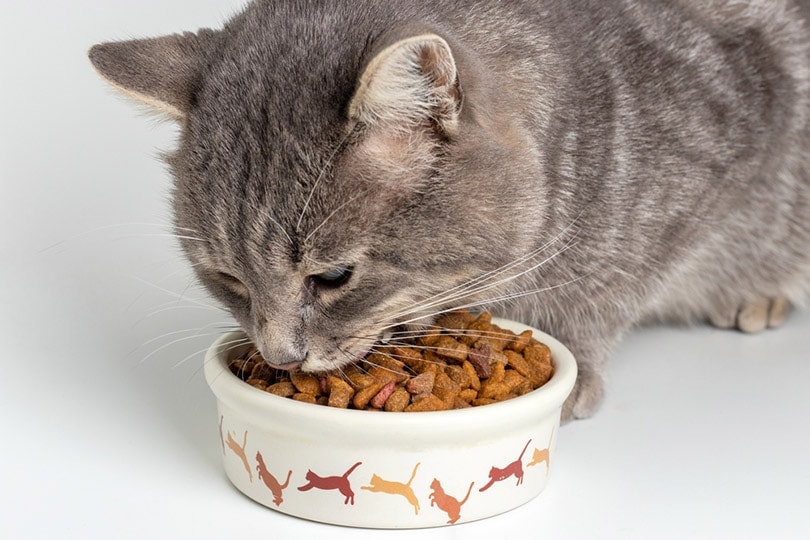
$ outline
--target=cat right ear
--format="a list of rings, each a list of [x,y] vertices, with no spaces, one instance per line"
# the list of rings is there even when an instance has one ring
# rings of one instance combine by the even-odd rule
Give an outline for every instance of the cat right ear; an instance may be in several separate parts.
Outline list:
[[[115,88],[127,95],[178,120],[184,119],[191,107],[194,90],[200,77],[200,68],[206,44],[214,32],[205,29],[198,34],[191,33],[177,34],[153,38],[97,44],[90,49],[88,56],[99,75]]]
[[[456,134],[462,102],[462,95],[456,62],[452,51],[446,40],[434,33],[426,33],[399,40],[380,51],[365,68],[359,80],[357,89],[348,109],[348,115],[352,120],[369,125],[383,124],[390,128],[407,130],[422,126],[429,121],[447,137]]]

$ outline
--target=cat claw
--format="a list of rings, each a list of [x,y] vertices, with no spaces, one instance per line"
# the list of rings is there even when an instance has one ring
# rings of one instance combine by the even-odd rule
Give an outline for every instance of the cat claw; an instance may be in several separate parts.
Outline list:
[[[762,331],[768,328],[775,328],[784,323],[791,309],[791,304],[784,298],[769,299],[761,298],[754,301],[746,303],[736,308],[718,312],[709,316],[710,323],[718,328],[729,329],[737,329],[746,333],[754,333]]]

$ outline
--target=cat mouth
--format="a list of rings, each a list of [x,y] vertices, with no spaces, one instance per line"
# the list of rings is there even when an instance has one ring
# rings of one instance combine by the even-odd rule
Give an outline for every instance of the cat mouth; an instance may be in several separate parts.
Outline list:
[[[289,362],[281,364],[277,364],[272,362],[266,361],[268,365],[274,369],[281,371],[299,371],[304,362],[305,361],[299,361]]]

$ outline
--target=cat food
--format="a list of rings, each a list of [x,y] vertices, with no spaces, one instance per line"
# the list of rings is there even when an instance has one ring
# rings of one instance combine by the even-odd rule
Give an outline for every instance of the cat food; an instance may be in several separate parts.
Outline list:
[[[484,312],[476,316],[467,311],[456,311],[441,316],[436,324],[418,337],[407,340],[378,344],[364,360],[332,373],[318,374],[275,370],[266,363],[254,347],[230,361],[228,366],[234,374],[252,386],[276,395],[304,402],[342,408],[396,412],[414,412],[459,409],[495,403],[519,396],[538,388],[547,382],[553,373],[550,348],[533,338],[530,330],[517,334],[493,324],[491,314]]]

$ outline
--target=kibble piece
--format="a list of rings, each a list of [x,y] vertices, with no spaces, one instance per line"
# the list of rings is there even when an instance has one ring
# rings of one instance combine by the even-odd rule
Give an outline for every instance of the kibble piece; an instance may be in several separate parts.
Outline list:
[[[269,381],[273,379],[275,375],[275,371],[270,365],[263,361],[261,362],[256,362],[251,370],[250,375],[250,379],[262,379],[266,381]]]
[[[432,393],[435,380],[435,372],[425,372],[411,379],[405,383],[405,388],[408,393],[415,395]]]
[[[440,372],[436,375],[432,393],[442,401],[447,409],[453,408],[453,404],[459,393],[460,389],[459,385],[452,380],[445,372]]]
[[[510,394],[510,388],[502,381],[496,381],[492,379],[487,379],[489,380],[482,381],[481,388],[478,394],[480,398],[490,398],[495,399],[498,395]]]
[[[336,408],[348,408],[350,402],[355,393],[351,385],[341,378],[334,375],[329,375],[327,378],[328,398],[327,405]]]
[[[530,380],[514,370],[506,370],[503,382],[509,389],[509,392],[518,395],[522,395],[532,390],[532,385]]]
[[[251,378],[245,381],[252,386],[261,390],[266,390],[268,386],[267,381],[263,379],[258,378]]]
[[[492,369],[490,363],[490,358],[492,354],[491,344],[480,341],[476,343],[475,347],[469,350],[467,359],[474,369],[479,379],[488,379],[492,373]]]
[[[494,362],[491,364],[492,372],[489,379],[490,381],[498,383],[503,382],[505,376],[506,368],[504,362]]]
[[[454,330],[464,330],[476,319],[473,315],[467,311],[455,311],[453,312],[445,313],[437,319],[436,324],[443,328]]]
[[[478,374],[478,371],[469,359],[462,364],[462,368],[467,376],[470,378],[470,388],[471,388],[477,391],[480,389],[480,378]]]
[[[358,409],[364,409],[375,395],[379,392],[384,385],[381,383],[376,381],[368,386],[357,391],[352,400],[354,407]]]
[[[398,383],[403,383],[409,379],[409,376],[406,370],[404,362],[403,362],[385,354],[372,354],[367,360],[367,362],[387,371],[390,377]]]
[[[536,362],[540,363],[551,364],[551,352],[547,345],[535,341],[525,348],[524,355],[527,360],[531,362]]]
[[[403,410],[406,412],[425,412],[445,410],[445,406],[442,400],[433,394],[429,394],[423,398],[414,401]]]
[[[532,368],[529,363],[524,357],[523,355],[511,350],[505,350],[504,354],[507,360],[507,364],[514,370],[524,377],[529,377],[532,370]]]
[[[266,391],[279,396],[287,398],[291,397],[297,393],[297,390],[291,381],[283,381],[267,386]]]
[[[302,372],[290,372],[290,379],[300,393],[310,394],[316,396],[320,394],[321,389],[319,379],[314,375]]]
[[[380,366],[374,366],[369,369],[369,374],[373,377],[375,381],[382,383],[384,386],[390,382],[396,383],[398,376],[392,371],[388,369],[384,368]]]
[[[392,395],[396,387],[396,382],[393,380],[391,380],[380,389],[371,399],[369,403],[371,407],[378,409],[383,409],[384,406],[389,397]]]
[[[292,398],[297,401],[313,404],[317,404],[317,397],[313,394],[300,392],[293,395]]]
[[[457,340],[450,336],[442,336],[434,345],[436,354],[450,361],[461,363],[467,358],[469,347],[465,344]]]
[[[530,342],[532,338],[532,330],[525,330],[519,335],[515,337],[512,341],[509,346],[510,349],[520,354]]]
[[[470,388],[459,391],[459,398],[463,400],[468,403],[470,403],[478,397],[478,391],[471,388]]]
[[[402,412],[410,404],[411,396],[403,387],[397,387],[385,402],[384,410],[388,412]]]
[[[444,372],[458,385],[460,389],[469,388],[471,385],[471,378],[464,369],[462,365],[449,365],[444,368]]]
[[[435,326],[425,329],[424,333],[417,340],[420,345],[430,347],[434,346],[441,336],[441,327]]]
[[[348,375],[347,376],[352,386],[357,390],[367,387],[373,384],[375,380],[371,375],[357,371]]]

